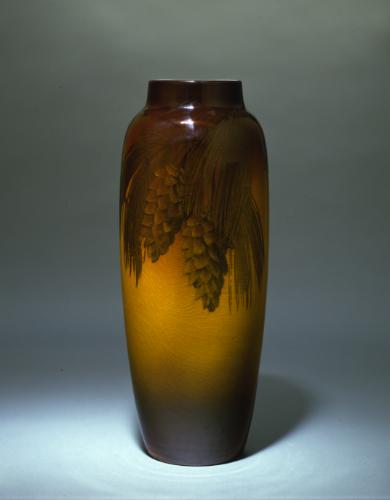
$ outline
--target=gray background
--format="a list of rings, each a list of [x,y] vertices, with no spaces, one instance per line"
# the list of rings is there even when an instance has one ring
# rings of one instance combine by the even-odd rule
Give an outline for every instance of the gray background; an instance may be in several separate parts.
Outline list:
[[[1,196],[0,439],[0,498],[70,498],[187,499],[334,498],[390,498],[389,385],[389,261],[390,1],[238,0],[32,1],[0,1]],[[119,167],[123,136],[130,118],[144,106],[147,81],[153,78],[237,78],[243,80],[247,108],[259,118],[265,130],[270,160],[271,217],[270,275],[267,320],[257,403],[246,456],[241,460],[217,467],[187,468],[166,465],[150,459],[140,447],[129,378],[121,307],[117,235]]]

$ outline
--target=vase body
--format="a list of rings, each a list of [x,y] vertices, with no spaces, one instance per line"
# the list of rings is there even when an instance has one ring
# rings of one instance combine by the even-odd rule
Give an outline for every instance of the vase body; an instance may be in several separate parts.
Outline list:
[[[149,82],[147,105],[129,125],[123,145],[120,197],[120,236],[122,292],[130,369],[143,441],[150,456],[166,462],[185,465],[208,465],[226,462],[239,456],[244,447],[253,413],[262,341],[266,293],[268,241],[268,173],[264,138],[259,123],[244,108],[240,81],[190,81],[156,80]]]

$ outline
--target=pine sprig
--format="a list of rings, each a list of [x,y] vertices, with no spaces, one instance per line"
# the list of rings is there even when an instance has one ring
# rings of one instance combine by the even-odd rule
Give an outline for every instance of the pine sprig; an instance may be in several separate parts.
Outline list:
[[[204,308],[213,312],[218,305],[224,282],[224,275],[228,272],[228,289],[229,305],[232,305],[233,279],[236,306],[250,307],[254,286],[260,286],[263,271],[264,245],[260,213],[251,193],[252,154],[259,140],[258,125],[252,117],[230,117],[209,128],[201,137],[188,134],[183,136],[183,128],[175,126],[168,129],[159,129],[140,138],[123,160],[121,187],[121,221],[124,243],[125,263],[135,275],[137,285],[142,269],[142,248],[146,248],[149,259],[155,262],[166,252],[173,241],[175,235],[180,229],[183,239],[183,255],[185,262],[185,273],[191,285],[196,289],[196,297],[202,300]],[[226,258],[229,253],[229,266]]]

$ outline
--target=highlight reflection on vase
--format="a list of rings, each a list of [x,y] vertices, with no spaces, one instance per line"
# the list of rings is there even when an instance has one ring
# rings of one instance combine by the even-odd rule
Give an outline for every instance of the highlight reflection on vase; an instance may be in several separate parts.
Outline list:
[[[152,456],[168,462],[198,465],[224,462],[236,456],[244,445],[253,408],[261,346],[267,275],[268,231],[268,188],[266,155],[263,134],[257,122],[243,107],[240,81],[197,82],[177,81],[151,81],[147,106],[133,121],[128,129],[123,147],[120,204],[120,231],[122,286],[129,356],[137,407],[146,448]]]

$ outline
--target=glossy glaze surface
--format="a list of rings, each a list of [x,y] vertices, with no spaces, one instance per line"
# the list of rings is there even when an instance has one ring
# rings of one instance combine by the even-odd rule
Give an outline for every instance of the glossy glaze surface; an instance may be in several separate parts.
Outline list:
[[[242,99],[241,83],[236,81],[151,81],[149,85],[147,105],[132,121],[125,136],[122,159],[120,210],[120,236],[123,301],[131,372],[143,438],[147,451],[159,460],[186,465],[207,465],[225,462],[237,456],[245,444],[253,408],[261,348],[266,294],[268,242],[268,182],[266,152],[263,134],[258,123],[245,109]]]

